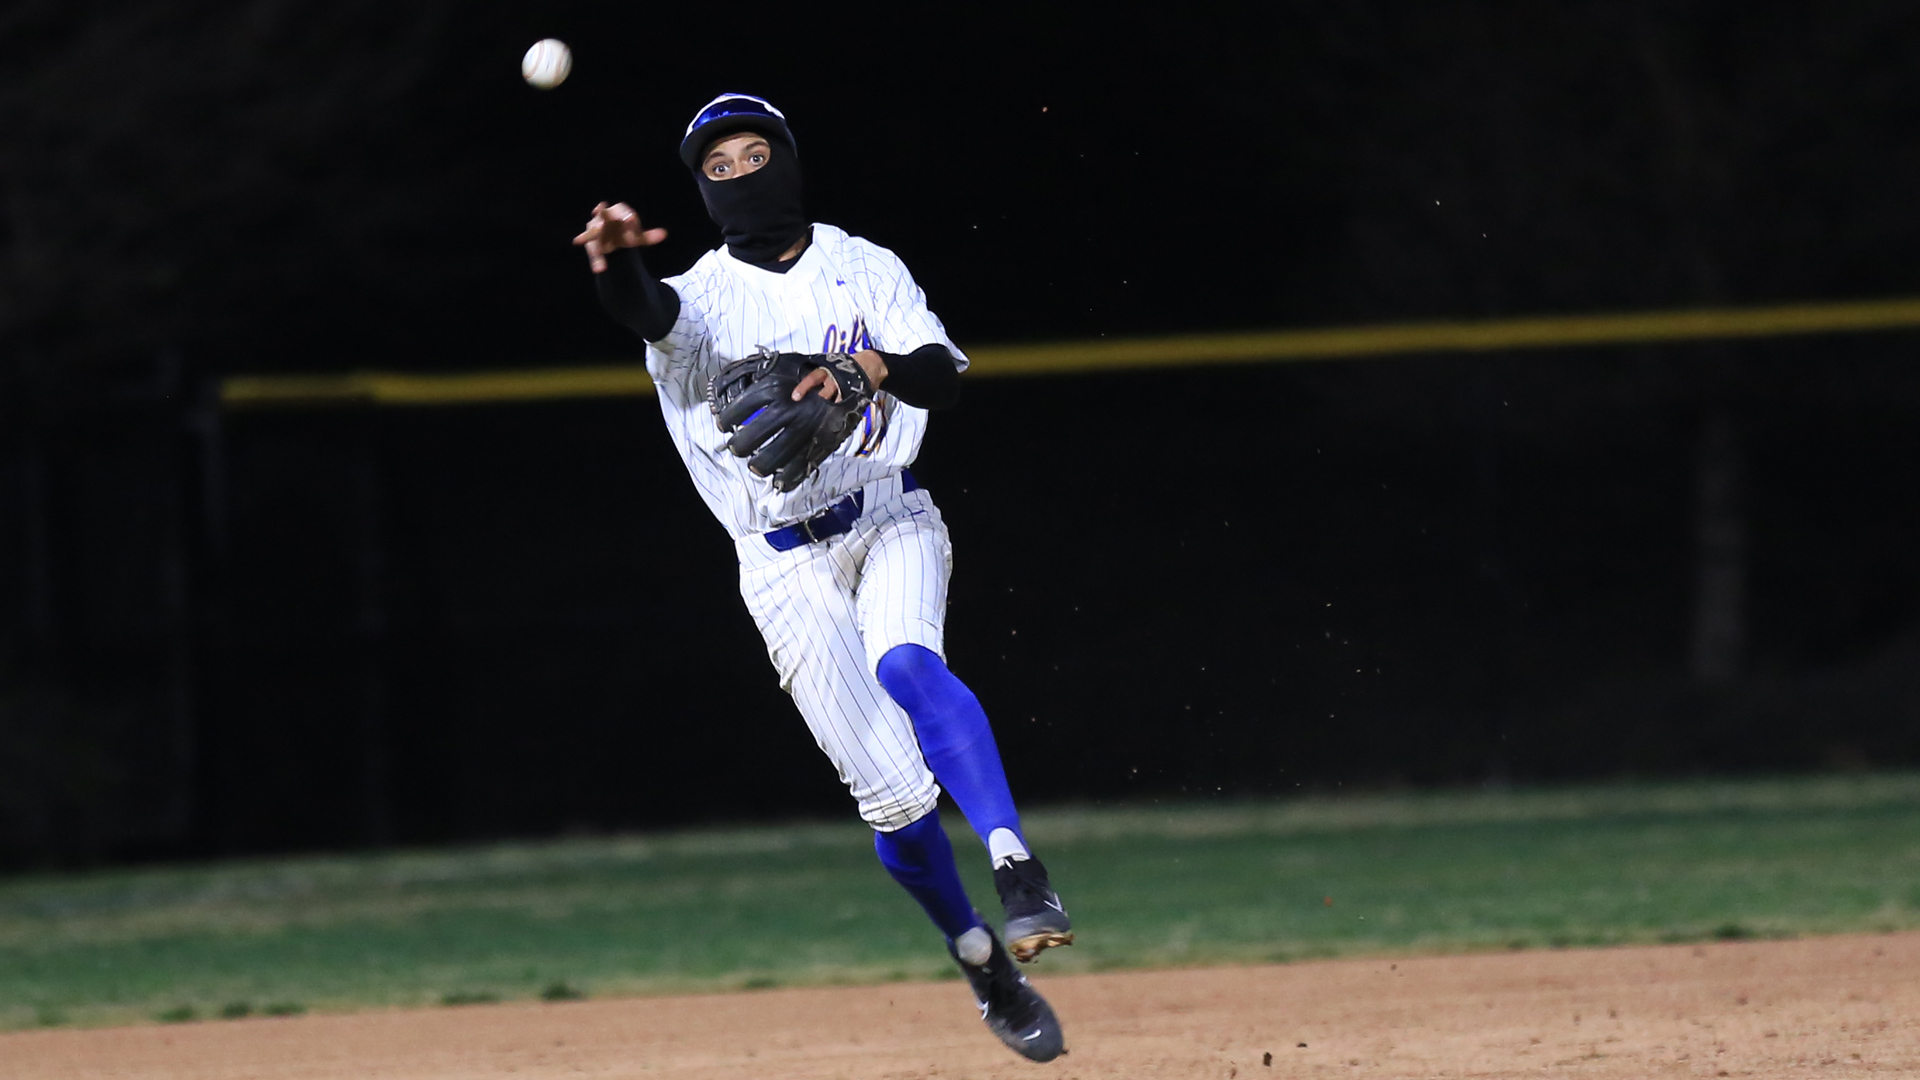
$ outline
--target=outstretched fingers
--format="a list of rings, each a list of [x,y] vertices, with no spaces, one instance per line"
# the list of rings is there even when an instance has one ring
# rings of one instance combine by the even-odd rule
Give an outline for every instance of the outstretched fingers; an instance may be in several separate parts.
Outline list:
[[[581,232],[573,238],[572,243],[576,246],[589,244],[599,238],[605,226],[606,222],[603,216],[608,206],[603,202],[596,205],[588,221]]]
[[[614,247],[644,247],[659,243],[667,237],[667,231],[663,228],[644,228],[638,215],[627,203],[617,203],[610,206],[603,206],[595,212],[606,222]]]
[[[625,203],[608,204],[602,201],[595,206],[590,220],[571,243],[585,248],[593,273],[600,273],[606,269],[606,254],[621,248],[652,246],[665,240],[668,231],[663,228],[643,228],[638,215]]]

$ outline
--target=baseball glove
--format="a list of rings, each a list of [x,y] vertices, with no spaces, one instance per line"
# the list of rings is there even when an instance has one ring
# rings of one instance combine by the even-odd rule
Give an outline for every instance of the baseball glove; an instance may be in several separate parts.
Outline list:
[[[735,456],[746,458],[755,475],[771,477],[777,491],[794,491],[855,430],[873,395],[872,383],[850,354],[816,354],[774,353],[765,349],[727,365],[708,383],[708,402],[721,430],[730,434],[729,449]],[[791,394],[807,373],[816,368],[825,369],[840,394],[832,402],[812,392],[796,403]]]

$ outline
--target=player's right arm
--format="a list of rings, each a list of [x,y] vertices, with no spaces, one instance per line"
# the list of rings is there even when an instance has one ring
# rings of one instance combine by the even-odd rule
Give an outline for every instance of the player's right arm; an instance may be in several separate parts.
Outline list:
[[[644,340],[657,343],[673,330],[681,310],[681,298],[671,286],[652,277],[639,254],[640,249],[660,243],[667,235],[663,228],[644,229],[637,214],[626,203],[607,204],[603,202],[595,206],[592,218],[572,243],[585,249],[603,307],[615,320],[635,331]]]

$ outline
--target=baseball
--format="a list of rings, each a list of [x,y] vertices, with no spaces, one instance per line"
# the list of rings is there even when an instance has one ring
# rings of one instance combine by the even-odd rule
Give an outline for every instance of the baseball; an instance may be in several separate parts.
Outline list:
[[[571,69],[571,54],[569,48],[558,39],[548,38],[535,43],[523,57],[521,69],[524,79],[532,86],[542,89],[553,89],[567,78]]]

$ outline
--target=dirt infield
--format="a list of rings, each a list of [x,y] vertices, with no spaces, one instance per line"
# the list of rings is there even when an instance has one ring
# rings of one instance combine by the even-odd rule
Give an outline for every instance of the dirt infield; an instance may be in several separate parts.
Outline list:
[[[1021,1062],[982,1030],[959,982],[535,1005],[504,1005],[0,1036],[0,1076],[8,1078],[167,1078],[452,1077],[865,1078],[939,1077],[946,1080],[1053,1075],[1065,1080],[1335,1076],[1396,1077],[1559,1077],[1920,1075],[1920,934],[1388,960],[1334,961],[1263,967],[1037,978],[1068,1024],[1070,1055],[1046,1067]]]

